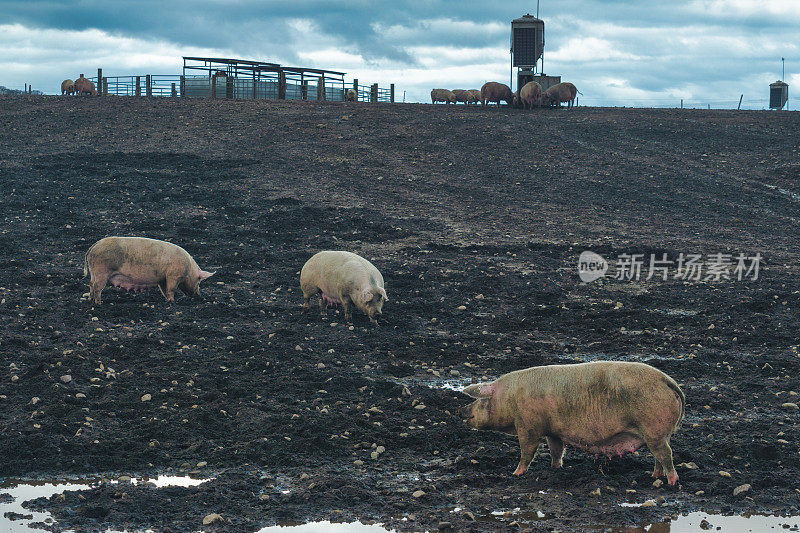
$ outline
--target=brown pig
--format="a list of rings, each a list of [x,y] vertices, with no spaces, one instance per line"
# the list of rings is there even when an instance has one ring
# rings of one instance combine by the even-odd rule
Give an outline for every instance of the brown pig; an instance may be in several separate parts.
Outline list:
[[[377,317],[381,316],[383,304],[389,300],[384,287],[384,281],[382,275],[372,263],[356,254],[345,251],[322,251],[310,258],[301,269],[300,282],[304,300],[304,312],[310,309],[310,297],[320,292],[320,309],[323,314],[328,304],[342,304],[345,318],[348,322],[352,322],[351,304],[366,314],[372,323],[377,324]]]
[[[445,89],[431,89],[431,99],[434,104],[439,101],[445,102],[448,106],[451,103],[456,103],[456,99],[455,95],[452,91]]]
[[[451,91],[455,97],[455,102],[462,102],[466,104],[469,102],[468,95],[468,91],[463,89],[455,89]]]
[[[75,91],[74,81],[70,79],[65,79],[61,84],[62,95],[72,95]]]
[[[112,285],[135,291],[158,287],[168,301],[174,301],[174,292],[178,288],[187,295],[199,295],[199,283],[215,273],[201,270],[189,253],[177,245],[159,240],[137,237],[105,237],[90,247],[85,257],[84,268],[84,276],[90,273],[90,299],[97,304],[101,304],[101,293],[107,282],[111,281]]]
[[[547,440],[553,467],[561,467],[566,443],[596,455],[616,456],[635,451],[645,443],[655,458],[653,477],[666,476],[669,484],[674,485],[678,479],[669,442],[683,417],[685,404],[684,394],[674,380],[661,371],[643,363],[629,362],[599,361],[586,363],[535,367],[508,373],[489,383],[477,384],[466,387],[464,393],[478,399],[464,408],[461,413],[470,427],[498,431],[518,436],[522,455],[514,475],[525,473],[543,437]]]
[[[481,101],[484,106],[489,102],[496,102],[499,107],[500,101],[503,100],[509,105],[513,105],[514,101],[514,94],[508,86],[502,83],[496,82],[486,82],[481,89]]]
[[[356,89],[351,88],[346,90],[345,97],[345,101],[351,102],[355,102],[357,99],[357,94],[355,90]]]
[[[469,89],[471,90],[467,90],[468,96],[468,103],[472,103],[475,104],[481,101],[481,91],[477,89]]]
[[[75,80],[74,85],[74,92],[80,95],[86,94],[93,95],[97,95],[97,91],[95,90],[95,86],[93,82],[86,78],[81,74],[79,78]]]
[[[517,99],[519,104],[521,104],[523,108],[530,109],[539,104],[542,94],[542,88],[537,82],[532,81],[527,83],[519,90]]]
[[[562,102],[568,102],[568,107],[572,107],[577,94],[582,94],[577,89],[575,85],[569,82],[563,82],[552,86],[545,91],[542,96],[542,101],[543,105],[556,105],[560,106]]]

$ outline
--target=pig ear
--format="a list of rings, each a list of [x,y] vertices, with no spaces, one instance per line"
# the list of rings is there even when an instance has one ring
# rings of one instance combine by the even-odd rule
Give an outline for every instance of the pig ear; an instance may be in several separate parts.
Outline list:
[[[361,294],[361,301],[366,304],[372,300],[374,296],[373,292],[369,289],[365,289]]]
[[[200,269],[198,276],[199,280],[203,280],[207,279],[215,274],[215,272],[209,272],[201,270]]]
[[[491,397],[495,392],[495,385],[492,383],[480,383],[478,384],[474,384],[467,387],[462,392],[472,397],[481,399]]]
[[[378,292],[382,295],[385,301],[387,302],[389,301],[388,297],[384,288],[378,288]]]

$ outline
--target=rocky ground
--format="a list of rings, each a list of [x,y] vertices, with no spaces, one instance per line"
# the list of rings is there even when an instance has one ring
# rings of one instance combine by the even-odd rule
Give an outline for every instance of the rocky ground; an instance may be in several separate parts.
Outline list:
[[[380,522],[401,531],[446,527],[475,531],[519,528],[577,530],[590,526],[642,526],[693,510],[800,514],[800,417],[798,218],[800,214],[800,113],[622,109],[524,110],[451,106],[116,98],[0,97],[0,478],[196,473],[214,480],[188,488],[113,483],[27,504],[53,513],[58,522],[48,529],[152,528],[159,531],[197,531],[211,512],[222,516],[206,530],[253,531],[265,525],[319,520]],[[654,487],[648,451],[607,461],[569,450],[562,470],[551,470],[545,445],[526,476],[513,478],[519,448],[513,437],[467,429],[456,412],[470,400],[452,388],[527,366],[601,359],[645,361],[678,380],[687,396],[686,419],[672,441],[680,479],[678,488]],[[204,283],[201,297],[167,304],[157,291],[134,295],[109,286],[99,307],[84,300],[83,255],[92,242],[106,235],[140,235],[177,242],[216,275]],[[368,257],[383,273],[390,299],[379,327],[358,316],[350,327],[337,312],[301,314],[298,273],[305,260],[320,249],[347,249]],[[577,255],[590,249],[615,263],[619,254],[726,254],[764,257],[758,279],[730,280],[639,279],[579,281]],[[647,507],[620,507],[651,500]]]

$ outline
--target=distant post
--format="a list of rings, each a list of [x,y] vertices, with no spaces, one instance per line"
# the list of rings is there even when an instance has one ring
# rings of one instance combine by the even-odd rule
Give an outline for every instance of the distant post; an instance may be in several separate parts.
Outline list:
[[[286,100],[286,77],[285,72],[281,70],[278,74],[278,99],[282,100]]]
[[[370,101],[373,102],[377,102],[378,100],[378,84],[374,83],[371,87]]]
[[[226,98],[231,100],[234,96],[234,78],[230,76],[226,76]]]
[[[152,96],[152,84],[151,75],[149,74],[147,75],[146,76],[146,96],[148,97]]]
[[[307,100],[308,90],[308,82],[304,81],[302,81],[301,90],[301,99],[303,100]]]
[[[177,97],[176,84],[173,82],[171,85],[171,96],[173,97]]]
[[[252,75],[252,99],[256,99],[257,94],[257,90],[255,70],[253,70]]]
[[[182,98],[186,96],[185,91],[186,86],[185,81],[185,76],[181,75],[180,78],[180,97]]]
[[[141,95],[141,81],[140,76],[136,76],[135,96],[140,97]]]
[[[325,79],[324,74],[318,79],[317,86],[317,101],[323,101],[326,99],[325,90]]]
[[[216,76],[212,76],[208,79],[210,79],[211,87],[211,99],[216,99],[216,94],[217,78]]]
[[[97,84],[96,89],[98,93],[98,94],[102,94],[102,68],[98,68],[97,75]]]
[[[103,77],[101,87],[102,85],[102,93],[104,96],[108,95],[108,79],[107,77]]]
[[[741,105],[743,97],[743,94],[741,94],[740,97],[739,104],[738,102],[737,110],[739,110],[741,109]]]
[[[396,84],[392,83],[390,85],[390,102],[393,103],[394,103],[395,99],[395,85]]]

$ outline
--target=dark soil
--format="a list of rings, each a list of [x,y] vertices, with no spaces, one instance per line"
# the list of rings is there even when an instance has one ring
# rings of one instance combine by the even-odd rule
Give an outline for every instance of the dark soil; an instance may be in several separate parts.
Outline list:
[[[798,403],[800,388],[800,251],[800,113],[627,109],[523,110],[449,106],[117,98],[17,97],[0,100],[0,478],[200,472],[215,479],[192,489],[110,484],[30,504],[53,512],[59,528],[151,528],[161,531],[197,531],[208,512],[224,516],[218,530],[253,531],[264,525],[320,520],[381,522],[401,530],[435,529],[443,520],[464,531],[524,527],[573,530],[596,525],[644,525],[692,510],[800,514],[800,416],[783,403]],[[599,359],[644,360],[678,380],[687,396],[686,419],[672,441],[676,463],[696,462],[698,469],[679,468],[679,488],[652,487],[652,458],[647,451],[611,460],[590,458],[570,448],[562,470],[551,470],[545,447],[524,477],[511,477],[520,452],[514,437],[467,429],[456,413],[469,399],[440,385],[445,381],[466,383],[531,366]],[[98,307],[84,300],[83,257],[90,244],[107,235],[140,235],[177,242],[216,275],[203,284],[202,296],[167,303],[157,291],[135,295],[108,286]],[[360,314],[350,329],[338,313],[302,315],[297,275],[304,261],[320,249],[345,249],[363,254],[382,271],[390,299],[378,328]],[[622,253],[761,253],[765,260],[758,280],[720,282],[661,280],[579,282],[576,257],[587,248],[613,260]],[[659,499],[656,508],[623,508],[619,503]],[[732,489],[747,482],[752,489],[734,498]],[[373,445],[387,449],[373,460]]]

